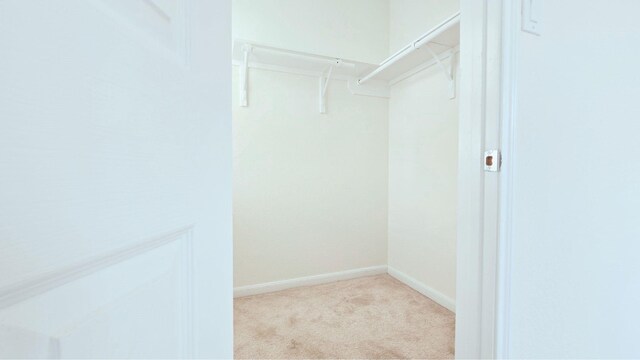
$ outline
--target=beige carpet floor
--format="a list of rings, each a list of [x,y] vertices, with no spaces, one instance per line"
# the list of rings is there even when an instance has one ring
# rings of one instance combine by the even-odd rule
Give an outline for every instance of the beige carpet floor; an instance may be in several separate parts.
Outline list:
[[[292,289],[266,294],[237,298],[234,303],[235,347],[235,358],[248,359],[298,359],[302,358],[361,359],[446,359],[454,358],[454,314],[450,311],[386,274],[326,284]]]

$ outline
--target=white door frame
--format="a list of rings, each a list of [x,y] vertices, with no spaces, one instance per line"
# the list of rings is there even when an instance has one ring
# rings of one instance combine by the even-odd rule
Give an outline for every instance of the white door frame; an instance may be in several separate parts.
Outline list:
[[[456,318],[456,358],[494,358],[507,356],[506,328],[508,311],[508,237],[510,229],[510,183],[511,126],[513,77],[514,24],[518,21],[519,2],[496,0],[461,0],[461,37],[460,70],[461,81],[459,133],[459,165]],[[495,173],[483,172],[484,150],[500,149],[504,160],[501,171]]]
[[[508,155],[508,160],[504,164],[500,175],[499,202],[499,241],[496,274],[497,284],[496,288],[495,321],[496,326],[494,334],[495,358],[509,358],[509,343],[510,279],[511,258],[510,253],[512,237],[511,233],[512,217],[513,170],[516,157],[514,132],[517,105],[516,84],[517,54],[519,35],[522,30],[522,1],[501,0],[502,11],[501,22],[501,74],[500,109],[501,127],[500,145],[503,153]]]

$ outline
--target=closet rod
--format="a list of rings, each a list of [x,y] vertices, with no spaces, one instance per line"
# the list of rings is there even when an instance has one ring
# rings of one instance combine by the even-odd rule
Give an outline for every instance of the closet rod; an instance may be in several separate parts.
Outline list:
[[[460,13],[458,12],[453,15],[428,32],[424,34],[419,38],[406,46],[382,62],[377,68],[367,75],[358,80],[358,84],[362,84],[371,79],[383,71],[388,68],[426,44],[432,41],[444,32],[460,23]]]
[[[254,53],[263,51],[284,56],[302,61],[320,64],[324,64],[330,66],[334,66],[350,68],[355,68],[357,64],[342,60],[341,58],[335,58],[326,56],[303,53],[291,50],[287,50],[268,46],[255,44],[246,42],[248,43],[245,44],[251,46]]]

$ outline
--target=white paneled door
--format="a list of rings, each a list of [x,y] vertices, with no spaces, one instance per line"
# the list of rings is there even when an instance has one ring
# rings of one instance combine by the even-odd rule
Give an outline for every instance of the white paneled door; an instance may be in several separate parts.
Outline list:
[[[231,204],[230,59],[230,0],[4,0],[0,2],[0,358],[175,358],[232,356]]]

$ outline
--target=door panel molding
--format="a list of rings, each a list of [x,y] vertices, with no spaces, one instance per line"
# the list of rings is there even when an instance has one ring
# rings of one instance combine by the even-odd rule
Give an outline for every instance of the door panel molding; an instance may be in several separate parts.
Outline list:
[[[177,240],[186,235],[188,235],[189,246],[191,246],[190,241],[193,226],[188,226],[171,232],[164,235],[158,236],[112,252],[107,254],[95,257],[88,260],[28,279],[0,288],[0,310],[4,309],[18,303],[39,295],[70,282],[99,271],[103,269],[147,252],[151,250]]]
[[[181,65],[188,66],[189,60],[189,41],[188,30],[190,26],[189,21],[189,1],[169,0],[90,0],[90,4],[117,23],[118,27],[129,36],[133,35],[143,44],[164,53]]]
[[[194,316],[193,224],[136,243],[130,246],[6,286],[0,289],[0,347],[13,353],[2,352],[2,357],[43,356],[55,358],[73,356],[74,352],[84,354],[87,349],[81,349],[85,342],[84,333],[108,335],[91,337],[98,340],[94,347],[116,348],[109,342],[118,342],[122,338],[109,336],[109,332],[118,326],[126,326],[127,313],[153,320],[153,306],[166,306],[167,316],[175,320],[177,329],[166,330],[179,335],[177,355],[184,358],[193,356],[194,346]],[[125,353],[120,348],[115,355],[140,355],[134,347],[131,353]],[[69,294],[79,294],[80,298],[75,298],[70,301],[60,301]],[[99,291],[90,290],[92,284],[104,288]],[[109,323],[111,318],[123,320],[116,324]],[[50,311],[56,307],[60,311]]]

